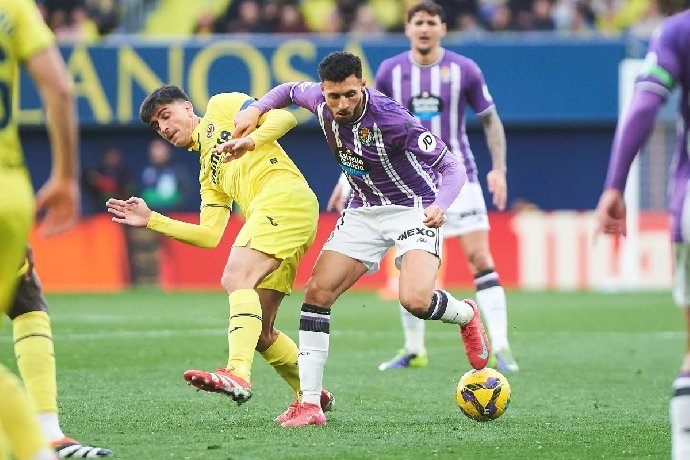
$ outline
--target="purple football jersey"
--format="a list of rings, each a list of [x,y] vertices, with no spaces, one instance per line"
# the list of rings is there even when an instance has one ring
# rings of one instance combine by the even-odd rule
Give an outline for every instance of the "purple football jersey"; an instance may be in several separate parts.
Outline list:
[[[643,68],[636,81],[634,95],[625,115],[619,123],[614,139],[605,186],[620,190],[624,189],[632,161],[647,140],[653,128],[659,107],[675,87],[680,87],[681,97],[679,112],[679,124],[677,143],[671,165],[669,191],[669,208],[671,215],[672,238],[675,242],[690,241],[687,227],[683,232],[683,216],[687,203],[688,183],[690,179],[690,162],[688,147],[688,125],[690,121],[689,95],[690,91],[690,10],[668,17],[653,34]]]
[[[640,77],[636,85],[652,91],[659,92],[666,97],[674,87],[679,86],[681,94],[681,100],[679,109],[680,119],[677,143],[672,164],[669,207],[672,217],[672,230],[674,241],[683,241],[681,228],[683,208],[687,206],[688,181],[690,180],[690,160],[688,148],[688,131],[690,124],[690,11],[684,12],[667,18],[655,33],[650,44],[645,67],[646,71]]]
[[[287,96],[290,102],[306,108],[316,115],[333,155],[350,182],[353,190],[348,207],[354,207],[388,205],[392,204],[413,207],[427,207],[435,201],[438,192],[440,176],[433,168],[440,162],[448,151],[447,146],[421,125],[419,121],[397,102],[372,88],[364,88],[365,108],[360,118],[349,124],[337,122],[328,108],[319,83],[301,82],[278,86],[254,105],[264,110],[269,106],[260,103],[266,98],[271,99],[270,107],[285,106]]]
[[[429,130],[444,141],[465,166],[469,181],[477,182],[477,169],[473,154],[468,143],[465,126],[465,111],[468,105],[479,115],[492,108],[494,104],[478,65],[473,60],[443,48],[442,57],[435,63],[423,66],[414,62],[410,51],[404,52],[383,61],[378,70],[376,77],[376,87],[409,109],[421,122]]]

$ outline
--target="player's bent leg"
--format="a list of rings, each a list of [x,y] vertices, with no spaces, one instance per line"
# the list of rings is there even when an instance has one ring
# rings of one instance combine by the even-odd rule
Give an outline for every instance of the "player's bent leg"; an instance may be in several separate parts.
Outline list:
[[[187,370],[183,375],[187,383],[201,390],[223,394],[229,397],[239,404],[248,401],[252,395],[250,377],[254,354],[262,328],[262,313],[260,299],[255,287],[265,276],[279,266],[279,260],[248,247],[234,247],[224,271],[221,282],[223,286],[229,294],[230,314],[228,333],[229,354],[228,365],[213,372],[198,370]]]
[[[405,253],[402,259],[401,274],[401,304],[413,314],[425,320],[438,320],[449,323],[457,324],[460,328],[460,335],[464,344],[466,355],[473,368],[480,369],[487,365],[490,349],[488,340],[481,319],[479,311],[474,301],[467,299],[463,301],[456,299],[446,291],[440,290],[433,291],[433,277],[428,274],[437,257],[423,250],[412,250]],[[427,301],[425,308],[423,303],[424,295],[428,295],[427,299],[431,297],[431,302]]]

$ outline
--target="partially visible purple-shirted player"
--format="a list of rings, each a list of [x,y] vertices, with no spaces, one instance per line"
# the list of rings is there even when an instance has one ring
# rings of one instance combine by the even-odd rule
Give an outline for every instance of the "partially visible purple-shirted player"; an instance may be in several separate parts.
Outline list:
[[[442,226],[446,219],[444,213],[457,196],[466,179],[465,168],[432,133],[427,130],[404,107],[376,90],[366,87],[359,57],[345,52],[333,52],[321,61],[318,71],[322,83],[303,82],[281,84],[236,116],[234,137],[242,136],[252,130],[261,114],[271,109],[297,104],[316,114],[331,150],[353,189],[352,198],[322,250],[305,289],[304,303],[301,309],[299,369],[303,403],[282,426],[322,425],[327,422],[318,403],[329,346],[330,310],[336,299],[366,273],[375,271],[387,249],[396,246],[396,261],[400,269],[400,302],[410,312],[420,318],[458,324],[470,365],[478,369],[486,366],[489,355],[489,346],[477,306],[471,300],[459,301],[443,290],[433,290],[440,261],[442,244]]]
[[[671,227],[674,244],[675,264],[675,275],[673,297],[678,306],[684,308],[687,329],[690,333],[690,149],[688,144],[690,124],[690,11],[687,10],[666,19],[653,36],[642,72],[638,77],[631,103],[618,125],[614,139],[605,187],[596,210],[599,230],[609,234],[626,234],[626,211],[623,194],[631,163],[639,150],[648,139],[653,129],[658,111],[674,87],[679,86],[681,90],[680,121],[678,140],[672,164],[672,181],[670,189],[670,201]],[[673,385],[673,394],[670,404],[670,413],[672,428],[673,459],[690,459],[690,334],[687,339],[685,357],[679,374]]]
[[[465,127],[465,111],[468,106],[476,113],[483,127],[492,162],[492,168],[487,175],[488,190],[493,194],[493,204],[500,210],[505,209],[507,193],[506,176],[506,145],[503,127],[481,71],[475,61],[441,47],[441,40],[447,31],[442,7],[430,0],[413,5],[408,9],[405,31],[411,45],[411,49],[383,61],[376,74],[376,88],[408,108],[428,130],[444,141],[450,150],[466,167],[468,179],[459,196],[449,207],[444,232],[445,238],[458,237],[471,272],[474,276],[477,301],[488,329],[493,355],[489,364],[502,372],[516,372],[519,368],[511,353],[508,338],[506,295],[495,270],[488,237],[489,221],[475,160],[467,138]],[[424,322],[401,308],[401,319],[406,344],[393,359],[379,365],[380,370],[405,367],[426,366],[425,331]]]

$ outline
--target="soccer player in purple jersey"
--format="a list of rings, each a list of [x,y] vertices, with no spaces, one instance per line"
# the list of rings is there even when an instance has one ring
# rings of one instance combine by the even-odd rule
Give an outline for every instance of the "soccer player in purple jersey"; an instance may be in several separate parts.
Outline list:
[[[652,132],[658,110],[675,86],[680,86],[681,92],[679,134],[672,167],[670,198],[671,230],[674,244],[675,270],[673,296],[676,304],[684,310],[687,329],[690,333],[690,222],[688,218],[690,209],[690,148],[688,144],[690,124],[690,11],[687,10],[666,19],[652,37],[643,69],[638,77],[631,103],[620,120],[615,133],[605,186],[596,210],[599,231],[609,234],[626,234],[626,211],[623,194],[632,161]],[[673,385],[673,395],[669,405],[672,428],[672,457],[677,460],[690,458],[690,334],[687,338],[685,355],[680,372]]]
[[[304,301],[301,309],[299,369],[303,402],[282,426],[324,425],[326,420],[319,404],[325,362],[328,356],[331,305],[365,273],[377,270],[382,257],[389,248],[395,246],[400,270],[400,302],[411,313],[424,319],[458,324],[470,364],[477,369],[485,367],[489,356],[489,346],[477,306],[471,300],[459,301],[443,290],[433,290],[440,261],[445,211],[457,196],[466,178],[465,168],[443,143],[427,130],[401,105],[376,90],[366,87],[359,57],[345,52],[335,52],[326,56],[319,65],[320,83],[302,82],[279,85],[235,117],[235,138],[245,135],[254,128],[260,115],[271,109],[297,104],[316,114],[331,151],[353,189],[350,201],[318,258],[306,287]]]
[[[444,237],[458,237],[471,272],[474,276],[477,302],[487,325],[493,352],[489,363],[502,372],[516,372],[519,368],[511,353],[508,338],[506,296],[495,269],[488,238],[489,224],[486,207],[475,161],[465,132],[465,110],[469,104],[481,121],[492,160],[492,168],[487,175],[487,184],[493,196],[493,204],[500,210],[505,209],[507,195],[506,174],[506,145],[503,127],[480,69],[473,60],[441,47],[441,39],[445,36],[447,28],[442,7],[430,0],[412,6],[408,9],[405,33],[410,41],[411,49],[383,61],[376,74],[376,88],[406,106],[428,130],[444,141],[450,150],[466,167],[468,179],[460,194],[447,210],[447,221],[444,227]],[[423,321],[401,308],[401,318],[406,344],[393,359],[380,365],[379,370],[427,366]]]

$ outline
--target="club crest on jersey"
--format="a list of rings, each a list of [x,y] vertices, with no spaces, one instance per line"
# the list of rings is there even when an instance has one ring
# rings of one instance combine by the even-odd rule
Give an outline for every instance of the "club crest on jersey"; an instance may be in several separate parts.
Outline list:
[[[371,130],[365,127],[360,127],[358,131],[358,138],[361,144],[362,144],[368,147],[369,145],[370,147],[373,142],[373,136]]]
[[[207,126],[206,131],[206,138],[208,139],[212,138],[213,134],[215,131],[215,127],[213,123],[209,123]]]
[[[442,66],[439,71],[441,80],[442,82],[447,83],[450,81],[451,77],[450,68],[447,66]]]

